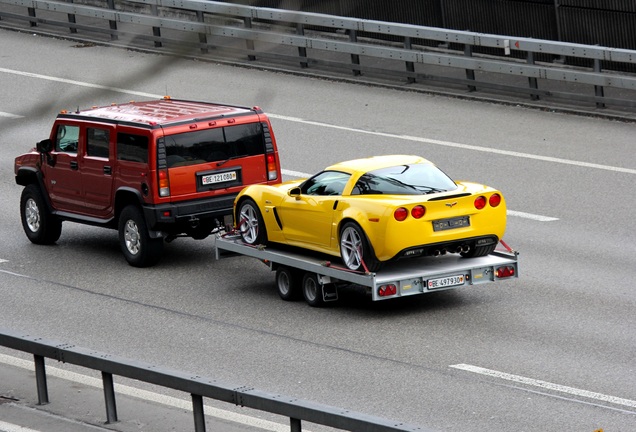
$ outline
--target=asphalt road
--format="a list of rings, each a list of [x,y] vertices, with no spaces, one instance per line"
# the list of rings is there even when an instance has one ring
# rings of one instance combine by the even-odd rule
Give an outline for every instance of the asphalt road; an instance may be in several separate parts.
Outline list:
[[[0,203],[0,326],[193,373],[445,431],[636,431],[636,232],[634,222],[636,171],[636,124],[327,81],[166,57],[0,30]],[[179,239],[167,245],[162,263],[151,270],[128,267],[119,250],[116,232],[66,223],[58,244],[49,248],[30,244],[21,230],[18,204],[21,190],[13,180],[13,158],[47,136],[57,111],[164,95],[259,106],[271,114],[286,177],[312,173],[333,162],[373,154],[416,153],[433,160],[452,177],[486,183],[504,191],[510,212],[505,241],[520,252],[521,277],[515,281],[374,304],[358,290],[342,292],[338,304],[320,310],[300,302],[282,302],[273,285],[273,274],[257,260],[238,257],[214,260],[214,240]],[[276,430],[275,426],[246,420],[244,414],[286,425],[288,420],[205,401],[229,414],[232,424]],[[10,379],[18,369],[0,362],[0,395],[30,395],[32,381]],[[78,403],[69,391],[56,415],[96,425],[104,418],[71,408]],[[136,388],[167,395],[162,389],[146,389],[142,383],[125,383]],[[0,354],[21,357],[18,353],[0,348]],[[175,409],[156,403],[154,410]],[[168,395],[187,400],[189,395]]]

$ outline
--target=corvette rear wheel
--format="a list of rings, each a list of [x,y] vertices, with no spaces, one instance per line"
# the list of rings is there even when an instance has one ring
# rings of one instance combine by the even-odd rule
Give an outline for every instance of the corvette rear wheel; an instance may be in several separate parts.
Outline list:
[[[251,199],[246,199],[240,203],[238,214],[238,228],[244,242],[251,245],[262,244],[266,243],[267,239],[266,229],[264,223],[261,213],[255,202]]]
[[[348,269],[356,271],[365,271],[364,264],[369,271],[374,272],[379,270],[381,266],[381,262],[376,258],[374,253],[364,232],[360,226],[352,222],[347,222],[343,227],[340,234],[340,252],[343,262]]]

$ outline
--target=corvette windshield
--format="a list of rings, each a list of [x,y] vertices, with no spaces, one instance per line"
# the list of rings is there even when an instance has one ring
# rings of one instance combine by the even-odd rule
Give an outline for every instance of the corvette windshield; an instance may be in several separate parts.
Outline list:
[[[447,175],[434,165],[428,164],[413,164],[411,165],[403,165],[384,168],[368,172],[361,176],[353,189],[352,194],[384,194],[413,195],[443,192],[456,189],[456,185]]]

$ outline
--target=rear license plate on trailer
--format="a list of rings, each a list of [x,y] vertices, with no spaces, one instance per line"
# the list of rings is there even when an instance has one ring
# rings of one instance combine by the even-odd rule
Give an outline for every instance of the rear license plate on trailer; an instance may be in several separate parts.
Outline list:
[[[437,220],[433,221],[433,227],[434,231],[440,231],[470,226],[470,220],[468,216],[457,217],[453,218]]]
[[[442,277],[444,278],[429,279],[427,285],[429,290],[436,289],[444,288],[454,286],[463,285],[465,282],[465,275],[453,275],[455,276]]]
[[[237,179],[237,175],[236,171],[229,171],[231,172],[226,172],[215,174],[205,175],[201,177],[202,184],[207,185],[225,182],[234,181]]]

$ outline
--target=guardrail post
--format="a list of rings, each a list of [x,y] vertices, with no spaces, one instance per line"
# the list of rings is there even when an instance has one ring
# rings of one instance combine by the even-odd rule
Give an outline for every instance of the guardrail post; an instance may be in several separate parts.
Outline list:
[[[299,58],[300,56],[302,60],[307,58],[307,51],[305,47],[300,47],[298,48]],[[296,31],[298,35],[303,36],[305,35],[304,31],[304,27],[302,23],[298,23]],[[308,63],[305,59],[305,61],[301,60],[300,64],[301,68],[308,68]]]
[[[596,97],[600,98],[604,98],[604,88],[603,86],[595,85],[595,93]],[[595,60],[594,58],[594,71],[598,73],[602,72],[601,71],[601,66],[600,59],[596,58]],[[599,108],[605,108],[605,103],[598,101],[596,103],[596,107]]]
[[[246,46],[248,51],[253,52],[254,52],[255,48],[254,41],[249,39],[246,39]],[[250,29],[252,28],[252,19],[248,17],[244,17],[244,24],[245,28]],[[250,61],[254,61],[256,60],[256,56],[252,54],[248,54],[248,60]]]
[[[192,399],[194,420],[195,428],[195,432],[205,432],[206,430],[205,420],[204,413],[203,398],[201,395],[191,394]]]
[[[528,78],[529,86],[531,89],[538,90],[538,83],[537,78],[531,77]],[[527,56],[527,63],[533,65],[535,64],[534,57],[534,52],[530,51],[528,51]],[[538,93],[531,93],[531,100],[539,100],[539,96]]]
[[[113,423],[118,421],[117,414],[115,398],[114,385],[112,373],[102,372],[103,389],[104,391],[107,421],[105,422],[108,424]]]
[[[75,14],[69,14],[71,13],[67,14],[69,24],[76,24],[76,19]],[[77,28],[74,26],[69,26],[69,29],[70,33],[74,34],[77,33]],[[74,3],[74,0],[68,0],[70,3]]]
[[[416,81],[414,71],[415,73],[414,62],[408,62],[407,60],[406,65],[406,71],[410,74],[407,79],[408,83],[415,83]],[[404,37],[404,48],[407,50],[411,50],[412,48],[411,38],[409,37]]]
[[[154,46],[157,47],[162,47],[162,43],[159,39],[161,38],[161,32],[160,27],[152,27],[153,32],[153,36],[156,38],[154,42]],[[158,6],[155,4],[150,5],[151,13],[154,16],[158,16]]]
[[[205,54],[208,53],[207,42],[207,35],[204,33],[199,33],[199,41],[201,44],[201,52]],[[197,10],[196,12],[197,20],[202,23],[205,23],[205,20],[203,11],[201,11]]]
[[[357,31],[355,30],[350,30],[349,36],[350,42],[357,43]],[[351,63],[354,65],[360,65],[360,59],[359,55],[355,54],[351,54]],[[353,75],[356,76],[360,76],[361,72],[359,68],[354,68],[353,71]]]
[[[470,57],[472,57],[473,48],[472,45],[464,45],[464,52],[465,56]],[[466,77],[468,80],[475,81],[475,74],[474,70],[470,69],[466,69],[465,71],[466,73]],[[476,86],[472,85],[468,85],[468,90],[471,92],[476,91]]]
[[[111,40],[117,40],[119,36],[115,33],[117,31],[117,22],[113,20],[109,20],[109,26],[110,30],[116,31],[110,33],[110,36]],[[109,9],[114,11],[115,7],[114,0],[107,0],[107,4]]]
[[[34,358],[36,381],[37,392],[38,398],[38,405],[43,405],[49,403],[47,383],[46,377],[45,364],[45,360],[43,356],[35,355],[34,353]]]
[[[302,431],[301,426],[301,421],[300,419],[290,418],[290,432],[300,432]]]
[[[27,8],[28,12],[28,16],[34,18],[36,17],[35,8],[31,7],[29,7]],[[37,25],[37,21],[36,23],[35,19],[29,21],[31,27],[36,27]]]

